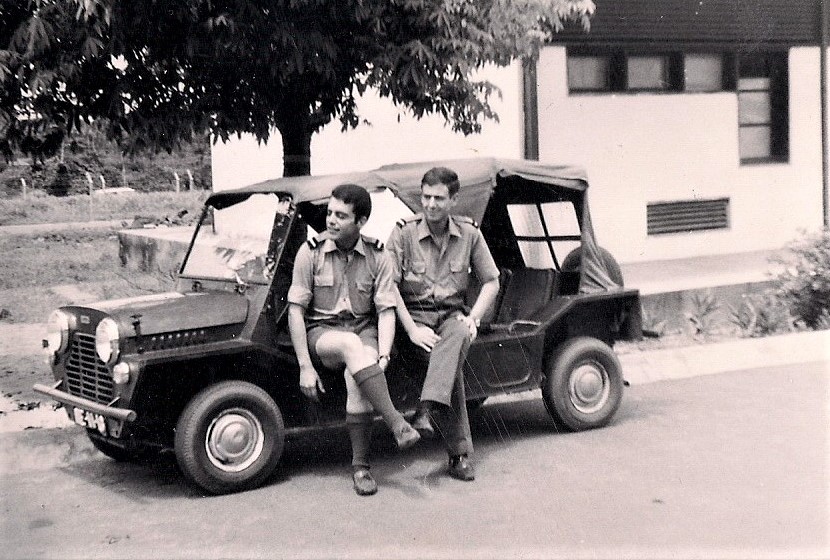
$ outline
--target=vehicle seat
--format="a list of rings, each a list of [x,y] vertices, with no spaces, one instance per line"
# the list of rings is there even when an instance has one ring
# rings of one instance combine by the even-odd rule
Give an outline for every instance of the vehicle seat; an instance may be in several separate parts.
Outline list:
[[[530,321],[534,313],[539,310],[551,300],[556,279],[556,272],[551,269],[541,269],[524,268],[513,270],[509,283],[502,297],[496,318],[495,323],[501,327],[513,326],[518,321]]]

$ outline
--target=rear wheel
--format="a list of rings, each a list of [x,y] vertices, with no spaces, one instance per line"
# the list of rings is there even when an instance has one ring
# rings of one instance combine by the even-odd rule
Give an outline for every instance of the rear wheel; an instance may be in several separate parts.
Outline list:
[[[207,388],[195,396],[186,407],[177,423],[174,448],[177,460],[186,478],[208,492],[218,494],[240,491],[256,487],[271,475],[277,466],[283,450],[285,435],[284,422],[279,408],[264,390],[250,383],[239,381],[226,381]]]
[[[589,337],[579,337],[568,341],[558,348],[550,361],[547,373],[542,383],[542,393],[545,406],[552,417],[569,431],[579,431],[604,426],[609,422],[620,405],[623,389],[623,380],[620,362],[610,347],[602,341]]]

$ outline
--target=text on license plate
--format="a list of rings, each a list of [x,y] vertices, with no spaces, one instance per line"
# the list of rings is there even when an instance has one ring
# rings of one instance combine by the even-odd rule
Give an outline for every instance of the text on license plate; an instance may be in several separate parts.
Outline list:
[[[106,422],[103,415],[77,408],[73,408],[73,419],[76,424],[89,428],[96,429],[103,435],[107,434]]]

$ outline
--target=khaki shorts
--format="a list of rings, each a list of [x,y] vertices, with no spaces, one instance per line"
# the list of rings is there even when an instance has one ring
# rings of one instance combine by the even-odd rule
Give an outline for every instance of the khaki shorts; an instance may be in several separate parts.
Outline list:
[[[308,348],[313,365],[317,368],[323,367],[316,349],[316,345],[322,335],[328,332],[349,332],[357,334],[364,345],[372,348],[378,351],[378,330],[376,325],[371,322],[362,321],[351,324],[346,324],[337,326],[329,325],[314,325],[307,331]]]

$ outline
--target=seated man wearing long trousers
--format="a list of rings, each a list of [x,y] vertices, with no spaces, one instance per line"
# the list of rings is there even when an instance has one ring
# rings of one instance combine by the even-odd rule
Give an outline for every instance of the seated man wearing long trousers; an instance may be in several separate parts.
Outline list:
[[[437,425],[443,436],[449,456],[448,474],[456,479],[469,481],[474,479],[474,470],[469,458],[473,448],[465,400],[463,365],[471,342],[475,339],[480,320],[494,302],[499,290],[499,272],[484,238],[474,221],[467,217],[451,215],[460,186],[457,174],[448,168],[436,167],[424,174],[421,185],[421,201],[423,212],[400,222],[388,240],[387,249],[394,257],[396,280],[399,289],[397,311],[398,317],[411,343],[410,348],[402,347],[404,353],[421,353],[420,360],[429,360],[417,414],[412,424],[424,437],[433,437]],[[483,284],[475,304],[467,312],[464,303],[471,268]]]
[[[290,334],[300,368],[300,388],[308,399],[319,400],[318,391],[326,392],[317,368],[338,369],[345,367],[347,425],[351,441],[354,490],[360,495],[371,495],[377,491],[377,485],[369,470],[368,456],[374,412],[379,413],[393,434],[399,449],[411,448],[421,437],[395,408],[389,394],[385,374],[394,337],[396,294],[393,279],[393,266],[381,243],[359,234],[371,212],[370,194],[360,186],[348,184],[336,187],[331,194],[327,210],[326,231],[302,245],[296,256],[291,287],[288,294]]]

